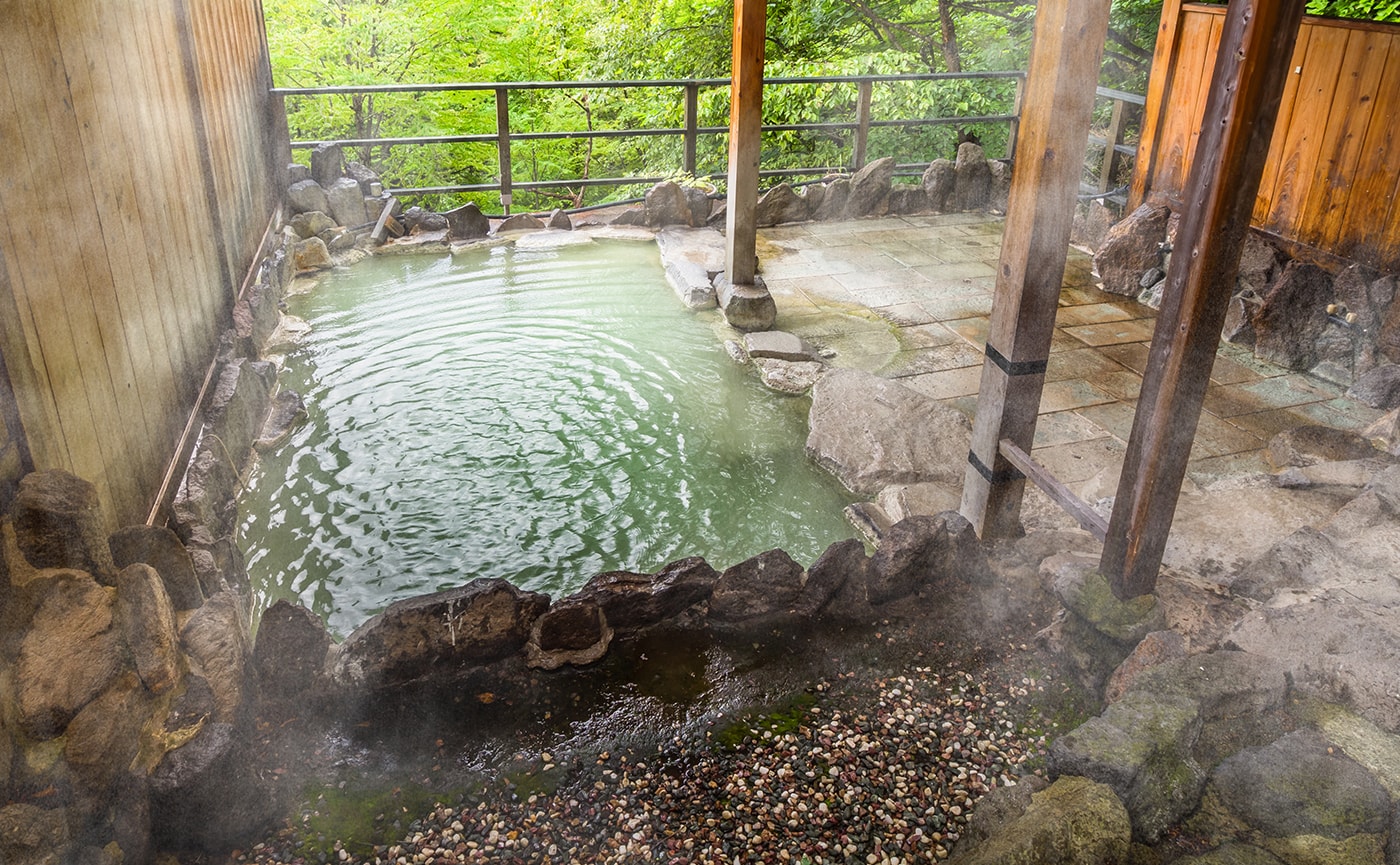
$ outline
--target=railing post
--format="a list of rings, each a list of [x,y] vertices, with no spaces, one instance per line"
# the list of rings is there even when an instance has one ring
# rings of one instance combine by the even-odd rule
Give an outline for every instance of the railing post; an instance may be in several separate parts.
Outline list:
[[[512,198],[511,185],[511,162],[508,101],[509,90],[498,87],[495,91],[496,101],[498,158],[500,171],[500,199],[505,216],[510,216]]]
[[[1012,114],[1015,118],[1010,121],[1007,141],[1006,158],[1011,159],[1015,156],[1017,141],[1019,135],[1025,87],[1025,78],[1016,78],[1015,90],[1013,99]]]
[[[1098,192],[1106,193],[1113,188],[1113,179],[1117,172],[1121,156],[1117,149],[1122,140],[1125,122],[1126,104],[1122,99],[1114,98],[1109,128],[1106,135],[1106,142],[1099,174]]]
[[[867,158],[867,147],[871,116],[870,117],[873,88],[873,82],[869,80],[858,81],[857,121],[857,127],[852,159],[852,170],[858,170],[864,166]]]
[[[695,177],[697,166],[698,109],[699,84],[694,82],[684,85],[684,145],[683,170],[691,177]]]

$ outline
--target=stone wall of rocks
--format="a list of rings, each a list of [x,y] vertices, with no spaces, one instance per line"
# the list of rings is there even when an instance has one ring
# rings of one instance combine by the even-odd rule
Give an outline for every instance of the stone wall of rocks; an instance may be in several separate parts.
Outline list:
[[[1322,378],[1352,388],[1350,395],[1384,411],[1400,407],[1400,303],[1395,303],[1400,274],[1375,272],[1356,264],[1332,272],[1307,262],[1291,260],[1260,234],[1248,234],[1222,335],[1228,341],[1252,346],[1257,357],[1288,368],[1310,372]],[[1143,205],[1104,232],[1094,260],[1105,291],[1135,297],[1149,306],[1159,309],[1178,219],[1166,206]]]

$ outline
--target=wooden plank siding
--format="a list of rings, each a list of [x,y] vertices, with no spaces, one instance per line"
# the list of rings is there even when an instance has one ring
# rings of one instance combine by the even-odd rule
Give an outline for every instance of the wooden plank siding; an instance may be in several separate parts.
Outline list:
[[[69,0],[0,0],[0,134],[9,162],[0,179],[0,480],[0,499],[16,457],[26,469],[62,468],[96,483],[109,527],[144,520],[229,318],[237,293],[277,204],[277,156],[269,146],[270,82],[259,0]]]
[[[1385,270],[1400,269],[1400,211],[1394,202],[1400,194],[1400,26],[1308,17],[1302,25],[1253,215],[1254,226],[1286,240]],[[1171,24],[1154,62],[1131,206],[1150,199],[1179,205],[1189,169],[1215,57],[1224,7],[1167,1],[1162,20]]]

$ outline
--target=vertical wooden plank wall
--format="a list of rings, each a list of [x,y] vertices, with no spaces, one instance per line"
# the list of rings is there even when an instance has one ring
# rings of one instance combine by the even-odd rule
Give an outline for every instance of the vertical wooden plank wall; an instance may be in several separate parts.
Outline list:
[[[1400,90],[1400,26],[1306,18],[1300,32],[1253,218],[1256,226],[1287,239],[1384,269],[1400,269]],[[1168,1],[1163,20],[1173,25],[1155,61],[1133,200],[1180,200],[1192,156],[1225,9]]]
[[[0,179],[0,352],[9,386],[0,388],[6,439],[18,441],[36,469],[62,468],[96,483],[111,526],[143,520],[229,316],[238,280],[250,265],[276,201],[272,151],[263,147],[268,115],[266,60],[258,0],[68,0],[0,0],[0,135],[10,160]],[[182,31],[179,4],[187,2],[193,26]],[[202,60],[194,75],[181,58],[191,53]],[[211,199],[202,192],[207,181],[219,193]]]

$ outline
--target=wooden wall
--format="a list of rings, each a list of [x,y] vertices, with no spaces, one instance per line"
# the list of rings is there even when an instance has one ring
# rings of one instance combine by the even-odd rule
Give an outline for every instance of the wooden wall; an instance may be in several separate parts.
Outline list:
[[[1400,120],[1400,26],[1306,18],[1301,30],[1253,216],[1254,225],[1283,239],[1384,269],[1400,269]],[[1178,202],[1183,191],[1200,128],[1225,8],[1167,1],[1163,9],[1131,202],[1132,206],[1149,198]]]
[[[7,158],[0,184],[0,346],[12,400],[9,413],[17,422],[30,468],[62,468],[97,484],[111,525],[144,521],[228,318],[234,300],[277,202],[276,157],[267,142],[272,125],[269,79],[259,0],[63,0],[0,0],[0,138]]]

